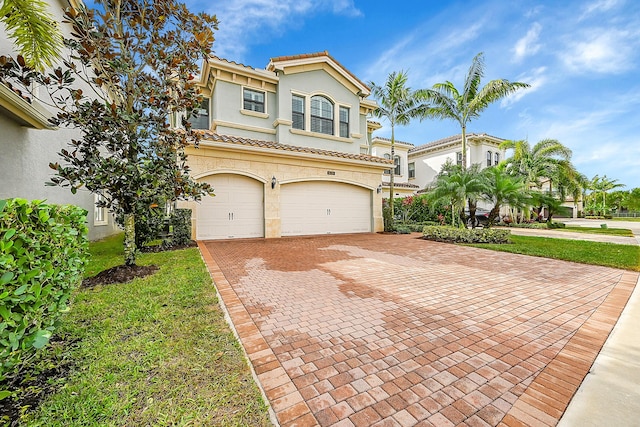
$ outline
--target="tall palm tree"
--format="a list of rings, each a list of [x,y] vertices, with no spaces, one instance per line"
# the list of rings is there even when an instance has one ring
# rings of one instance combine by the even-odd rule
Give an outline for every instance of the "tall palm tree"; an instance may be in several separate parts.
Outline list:
[[[48,11],[47,1],[41,0],[3,0],[0,10],[0,22],[4,23],[8,37],[13,41],[19,52],[24,58],[27,65],[42,70],[47,66],[51,66],[55,59],[59,57],[63,45],[61,33],[53,17]]]
[[[408,76],[405,71],[390,73],[384,85],[380,86],[372,82],[369,83],[372,95],[376,100],[378,104],[378,108],[372,114],[378,118],[385,118],[389,123],[391,127],[391,160],[395,163],[395,125],[408,125],[412,119],[417,118],[421,119],[427,116],[429,112],[429,106],[424,100],[424,94],[422,90],[413,91],[407,84]],[[390,193],[389,198],[390,202],[391,216],[393,219],[394,211],[394,171],[392,168],[390,176]]]
[[[448,119],[456,121],[460,124],[462,136],[462,166],[466,169],[466,154],[467,148],[466,131],[467,125],[471,120],[479,117],[481,112],[485,110],[490,104],[511,94],[520,89],[530,87],[528,83],[513,82],[503,79],[492,80],[480,89],[480,83],[485,69],[483,53],[481,52],[474,57],[466,78],[462,93],[449,81],[435,84],[433,88],[425,91],[427,98],[433,106],[430,116],[440,119]]]
[[[605,215],[606,213],[606,193],[616,188],[621,188],[626,186],[620,182],[619,184],[617,179],[609,179],[605,174],[602,178],[596,175],[592,179],[589,187],[597,193],[595,194],[602,195],[602,214]]]

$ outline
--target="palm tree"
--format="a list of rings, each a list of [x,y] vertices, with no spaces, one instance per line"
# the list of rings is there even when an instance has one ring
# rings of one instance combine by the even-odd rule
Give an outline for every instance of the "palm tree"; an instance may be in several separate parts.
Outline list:
[[[43,70],[46,66],[50,66],[60,56],[60,52],[63,46],[62,35],[54,19],[48,11],[46,1],[40,0],[4,0],[0,9],[0,22],[4,23],[8,37],[13,41],[21,55],[24,57],[26,64],[33,68]]]
[[[493,206],[489,213],[488,227],[493,225],[498,217],[502,206],[507,205],[516,208],[526,205],[529,199],[529,194],[522,178],[509,175],[505,169],[504,163],[497,166],[484,169],[483,172],[486,178],[487,188],[484,195],[485,199],[493,203]]]
[[[479,52],[474,58],[468,72],[461,94],[450,81],[434,84],[433,89],[425,90],[428,101],[432,103],[433,107],[429,115],[439,119],[448,119],[456,121],[460,124],[462,135],[462,166],[466,169],[466,152],[467,148],[466,133],[467,124],[473,119],[478,118],[482,112],[492,103],[513,93],[520,89],[530,87],[529,84],[518,82],[510,82],[504,79],[497,79],[491,81],[480,89],[480,82],[484,74],[485,67],[483,53]]]
[[[595,175],[592,179],[590,184],[590,188],[595,191],[597,194],[602,196],[602,214],[605,215],[606,213],[606,193],[616,188],[621,188],[626,186],[624,184],[618,183],[618,179],[608,179],[606,175],[602,177]]]
[[[452,207],[452,225],[455,225],[455,219],[456,213],[460,218],[463,225],[465,219],[464,210],[464,206],[468,201],[470,212],[471,224],[475,226],[475,209],[477,200],[483,197],[487,190],[487,185],[485,181],[484,175],[480,172],[479,165],[474,165],[468,169],[464,169],[460,166],[451,164],[449,161],[443,167],[441,172],[436,178],[433,190],[428,194],[432,201],[447,203]]]
[[[374,117],[387,119],[391,127],[391,160],[395,163],[395,125],[408,125],[413,118],[425,118],[429,111],[429,105],[422,100],[424,99],[423,90],[413,91],[406,86],[408,78],[406,71],[390,73],[384,86],[380,86],[372,82],[369,83],[372,95],[378,103],[378,107],[373,113]],[[390,176],[390,194],[389,198],[390,202],[391,216],[393,219],[394,211],[394,171],[392,168]]]

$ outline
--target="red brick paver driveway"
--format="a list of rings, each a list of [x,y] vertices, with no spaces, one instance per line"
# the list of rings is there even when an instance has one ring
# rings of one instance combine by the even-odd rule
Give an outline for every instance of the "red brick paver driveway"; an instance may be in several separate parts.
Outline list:
[[[614,325],[637,280],[637,273],[424,241],[412,236],[364,234],[259,240],[205,242],[200,245],[222,299],[273,410],[282,426],[413,426],[522,426],[555,426]]]

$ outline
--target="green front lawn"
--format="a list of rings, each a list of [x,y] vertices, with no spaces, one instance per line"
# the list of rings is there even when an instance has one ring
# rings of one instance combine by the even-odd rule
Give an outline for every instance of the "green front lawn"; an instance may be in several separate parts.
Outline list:
[[[64,386],[46,399],[36,413],[27,416],[23,425],[58,426],[159,426],[178,425],[270,426],[267,409],[253,380],[242,350],[224,319],[209,275],[197,248],[139,255],[138,265],[156,264],[161,269],[153,275],[124,284],[107,285],[77,291],[71,312],[64,318],[60,334],[67,341],[79,340],[66,357],[75,364]],[[91,244],[92,258],[86,276],[91,276],[109,267],[122,263],[122,236]]]
[[[593,227],[571,226],[567,226],[564,228],[560,228],[555,230],[562,231],[566,231],[582,233],[593,234],[612,235],[617,236],[630,237],[634,237],[633,233],[630,229],[612,228]]]
[[[511,235],[512,244],[474,244],[470,246],[506,252],[551,258],[587,264],[605,266],[636,271],[640,271],[640,246],[563,239],[525,236]]]

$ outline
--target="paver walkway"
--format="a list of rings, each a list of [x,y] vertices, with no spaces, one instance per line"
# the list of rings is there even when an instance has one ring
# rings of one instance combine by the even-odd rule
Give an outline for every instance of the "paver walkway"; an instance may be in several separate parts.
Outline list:
[[[413,426],[489,426],[554,426],[588,371],[633,290],[638,273],[417,240],[416,236],[364,234],[263,240],[200,242],[201,250],[225,306],[280,426]]]

